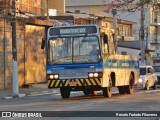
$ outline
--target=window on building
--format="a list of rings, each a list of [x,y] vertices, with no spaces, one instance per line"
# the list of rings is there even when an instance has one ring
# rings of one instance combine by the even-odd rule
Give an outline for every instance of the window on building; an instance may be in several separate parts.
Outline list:
[[[131,29],[130,31],[131,28],[130,25],[118,25],[118,36],[123,36],[130,37],[131,35],[131,31],[130,33]]]
[[[118,25],[119,30],[119,34],[117,35],[122,36],[123,36],[123,26],[122,25]]]

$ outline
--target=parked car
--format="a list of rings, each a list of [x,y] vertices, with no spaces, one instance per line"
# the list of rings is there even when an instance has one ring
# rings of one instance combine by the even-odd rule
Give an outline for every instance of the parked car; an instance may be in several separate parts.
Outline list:
[[[155,72],[153,67],[151,66],[147,66],[149,65],[145,66],[140,66],[140,79],[138,81],[137,86],[142,86],[144,90],[149,90],[152,86],[153,89],[157,89],[157,76]]]
[[[157,76],[158,82],[156,83],[160,85],[160,65],[153,65],[153,67]]]

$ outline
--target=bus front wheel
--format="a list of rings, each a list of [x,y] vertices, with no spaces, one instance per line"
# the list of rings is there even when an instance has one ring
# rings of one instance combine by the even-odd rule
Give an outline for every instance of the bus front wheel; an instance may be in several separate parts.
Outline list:
[[[70,96],[70,89],[68,88],[60,88],[60,92],[63,99],[71,97]]]
[[[108,87],[104,87],[103,90],[103,96],[106,97],[111,97],[112,95],[112,90]]]
[[[85,88],[83,91],[84,95],[89,96],[91,92],[90,91],[89,89]]]
[[[109,87],[105,87],[101,90],[103,91],[103,96],[106,97],[111,97],[112,95],[112,81],[110,79],[109,83]]]

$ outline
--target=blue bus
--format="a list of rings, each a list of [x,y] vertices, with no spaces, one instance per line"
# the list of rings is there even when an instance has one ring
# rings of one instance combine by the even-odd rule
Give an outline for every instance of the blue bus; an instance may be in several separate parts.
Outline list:
[[[71,91],[82,91],[86,95],[95,95],[97,91],[102,91],[104,97],[112,97],[112,87],[118,87],[119,93],[122,94],[132,94],[134,89],[134,84],[138,81],[139,77],[138,62],[138,58],[134,56],[122,55],[117,55],[114,50],[115,46],[114,45],[113,36],[114,31],[112,30],[99,28],[97,25],[80,25],[78,26],[65,26],[53,27],[49,28],[47,32],[46,39],[42,41],[42,48],[46,48],[46,78],[48,82],[48,89],[56,88],[60,88],[60,91],[62,98],[69,98]]]

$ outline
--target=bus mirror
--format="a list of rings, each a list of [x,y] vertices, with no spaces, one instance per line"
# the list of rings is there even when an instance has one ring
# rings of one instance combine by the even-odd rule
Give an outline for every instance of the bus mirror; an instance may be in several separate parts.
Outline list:
[[[45,47],[45,40],[46,39],[42,38],[41,49],[44,49]]]
[[[108,44],[108,35],[106,34],[105,33],[103,37],[104,43]]]

